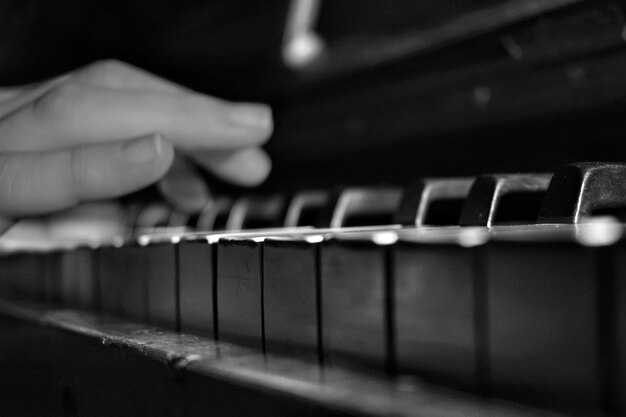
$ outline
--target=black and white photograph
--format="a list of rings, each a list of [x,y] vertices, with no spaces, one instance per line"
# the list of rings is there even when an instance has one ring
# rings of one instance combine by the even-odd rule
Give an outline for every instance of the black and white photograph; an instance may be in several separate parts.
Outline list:
[[[0,417],[296,417],[626,417],[626,1],[617,0],[0,0]]]

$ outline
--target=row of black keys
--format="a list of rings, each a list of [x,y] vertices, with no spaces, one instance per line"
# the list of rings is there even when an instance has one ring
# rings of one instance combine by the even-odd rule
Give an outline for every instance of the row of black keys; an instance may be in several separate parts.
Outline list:
[[[422,179],[404,189],[392,187],[338,189],[333,192],[312,191],[298,193],[290,199],[281,194],[240,198],[234,201],[229,198],[215,198],[199,213],[192,216],[173,211],[164,205],[154,204],[139,210],[130,220],[133,236],[165,229],[185,229],[189,231],[243,230],[273,227],[293,227],[310,226],[328,228],[389,224],[412,226],[488,226],[509,224],[560,223],[578,223],[591,216],[609,214],[623,218],[626,211],[626,184],[618,180],[626,175],[626,165],[617,163],[581,163],[565,166],[554,174],[490,174],[472,178]]]
[[[319,230],[261,231],[237,234],[160,235],[120,247],[104,246],[96,250],[85,248],[41,254],[21,253],[2,258],[3,292],[93,309],[178,330],[250,346],[270,353],[298,355],[325,365],[342,364],[392,374],[413,374],[434,382],[548,408],[573,412],[626,415],[626,286],[621,225],[599,223],[587,225],[481,228],[399,228],[394,226],[329,232]],[[608,185],[618,182],[621,171],[608,165],[574,166],[584,180],[569,194],[578,196],[577,210],[586,210],[581,198],[594,194],[584,186],[605,177]],[[614,203],[596,207],[618,208]]]

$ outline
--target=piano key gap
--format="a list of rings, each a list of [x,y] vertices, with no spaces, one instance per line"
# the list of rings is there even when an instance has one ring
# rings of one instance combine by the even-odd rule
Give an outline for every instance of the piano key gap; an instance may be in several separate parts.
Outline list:
[[[305,208],[301,211],[297,226],[311,226],[320,228],[327,227],[329,222],[328,217],[328,209],[325,207],[316,207],[312,206]]]

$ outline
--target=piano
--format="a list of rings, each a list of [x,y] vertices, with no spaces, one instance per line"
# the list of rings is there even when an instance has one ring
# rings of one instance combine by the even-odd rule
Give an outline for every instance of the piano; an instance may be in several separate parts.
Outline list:
[[[108,53],[198,89],[230,98],[271,102],[277,129],[268,146],[276,168],[261,188],[247,192],[210,179],[216,197],[202,211],[191,216],[173,211],[148,190],[127,200],[125,233],[108,240],[79,239],[46,246],[13,245],[0,238],[0,410],[5,415],[216,415],[450,416],[626,415],[626,290],[625,271],[626,155],[622,155],[626,101],[624,6],[619,1],[549,0],[402,2],[292,0],[267,4],[243,2],[157,2],[148,9],[139,1],[128,4],[93,1],[94,9],[75,15],[94,21],[90,29],[43,7],[19,14],[33,22],[48,16],[59,37],[46,37],[44,31],[23,33],[7,20],[8,39],[46,49],[70,36],[83,35],[87,40],[69,48],[64,59],[42,66],[32,65],[46,55],[25,57],[6,47],[4,55],[16,59],[14,68],[0,68],[0,77],[15,83],[44,76]],[[121,7],[127,13],[119,28],[105,32]]]

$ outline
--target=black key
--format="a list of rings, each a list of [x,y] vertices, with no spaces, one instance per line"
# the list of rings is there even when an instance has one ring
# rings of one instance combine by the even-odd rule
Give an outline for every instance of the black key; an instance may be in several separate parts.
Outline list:
[[[443,226],[458,225],[462,209],[475,178],[425,178],[414,183],[405,189],[395,220],[396,223],[408,226]]]
[[[375,187],[371,188],[349,188],[342,190],[337,200],[330,223],[330,228],[349,227],[354,227],[393,224],[395,214],[398,208],[402,194],[402,189],[395,187]]]
[[[213,198],[209,202],[202,210],[199,214],[195,229],[199,231],[220,231],[225,230],[227,220],[229,216],[232,202],[229,198]]]
[[[541,209],[539,222],[544,223],[581,223],[593,216],[612,215],[623,221],[626,219],[626,164],[619,163],[584,162],[567,165],[563,167],[556,172],[551,182],[543,205]]]
[[[460,226],[492,226],[498,224],[535,224],[551,177],[551,174],[489,174],[480,176],[473,184],[462,212],[460,222]]]
[[[175,210],[172,210],[169,217],[167,227],[172,233],[182,233],[189,232],[191,220],[193,216],[190,214]]]
[[[133,201],[124,203],[122,210],[123,214],[124,228],[122,235],[119,236],[119,239],[124,240],[132,240],[137,234],[141,233],[139,223],[138,224],[139,217],[142,213],[144,206],[145,205],[138,201]]]
[[[151,203],[142,208],[139,212],[136,219],[135,228],[136,228],[135,233],[136,236],[157,232],[160,230],[166,230],[168,227],[173,209],[165,203]]]
[[[311,226],[321,228],[326,228],[330,226],[330,218],[332,214],[332,206],[334,202],[329,193],[322,191],[302,191],[293,196],[289,204],[285,217],[284,227],[294,227]]]
[[[260,229],[280,227],[284,225],[285,212],[287,207],[286,198],[282,195],[269,195],[267,196],[255,196],[243,197],[237,200],[233,205],[228,218],[226,226],[226,230],[237,231],[237,230]]]

